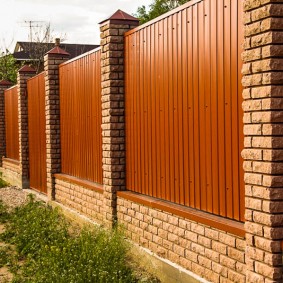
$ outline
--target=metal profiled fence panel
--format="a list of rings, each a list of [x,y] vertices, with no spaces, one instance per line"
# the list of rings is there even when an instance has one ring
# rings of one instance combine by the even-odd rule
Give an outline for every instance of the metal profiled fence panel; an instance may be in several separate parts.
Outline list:
[[[19,161],[19,136],[18,113],[18,97],[17,86],[16,86],[4,91],[5,99],[5,116],[6,138],[6,157],[12,159]]]
[[[100,49],[88,53],[75,59],[60,65],[60,106],[61,144],[62,172],[69,175],[102,184],[102,134],[101,125],[102,119],[101,96],[101,86]]]
[[[45,113],[45,82],[44,78],[45,74],[44,72],[27,81],[28,101],[28,123],[29,145],[29,162],[30,184],[31,188],[46,194],[47,192],[46,150],[46,134],[45,130],[46,126]]]
[[[133,191],[236,220],[244,221],[244,182],[242,164],[240,153],[243,147],[242,119],[241,54],[243,41],[242,20],[242,0],[204,0],[190,2],[176,10],[126,33],[125,38],[125,75],[126,151],[127,189]]]

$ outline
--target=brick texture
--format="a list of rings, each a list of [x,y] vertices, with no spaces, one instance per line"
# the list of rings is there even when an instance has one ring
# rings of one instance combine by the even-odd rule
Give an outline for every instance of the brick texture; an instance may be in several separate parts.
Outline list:
[[[144,205],[138,204],[129,200],[119,197],[117,202],[118,220],[125,228],[128,237],[135,242],[152,251],[161,257],[168,259],[206,279],[211,282],[246,282],[245,247],[245,239],[229,234],[211,227],[182,218],[160,210],[151,208]]]
[[[61,168],[60,131],[60,125],[59,82],[59,65],[69,59],[69,54],[57,47],[56,52],[48,52],[44,57],[45,85],[45,100],[46,122],[46,150],[47,186],[47,193],[49,200],[55,200],[55,182],[54,173],[60,173]]]
[[[37,72],[28,66],[23,66],[18,72],[17,78],[18,92],[18,110],[19,136],[19,158],[20,164],[19,162],[20,173],[22,181],[22,188],[26,188],[29,187],[29,156],[28,133],[28,111],[27,84],[27,80],[35,75]]]
[[[242,83],[245,88],[243,92],[243,97],[245,148],[242,153],[244,160],[246,191],[245,203],[246,207],[246,221],[245,225],[246,235],[246,254],[247,282],[283,282],[281,241],[283,241],[283,211],[282,190],[283,173],[282,154],[281,149],[283,145],[283,118],[282,114],[283,106],[283,38],[282,34],[283,28],[282,21],[283,1],[259,1],[244,0],[245,39],[244,50],[242,56],[244,63],[242,71],[243,75]]]
[[[103,194],[100,193],[66,181],[55,179],[56,201],[60,203],[69,208],[73,209],[95,221],[102,224],[103,218],[102,214],[103,204]]]
[[[101,23],[100,27],[101,35],[101,65],[102,107],[102,142],[103,150],[102,154],[103,162],[104,205],[103,203],[104,213],[104,220],[106,225],[113,225],[116,220],[116,192],[125,189],[125,147],[124,102],[124,33],[129,30],[138,25],[138,20],[119,20],[111,18]]]

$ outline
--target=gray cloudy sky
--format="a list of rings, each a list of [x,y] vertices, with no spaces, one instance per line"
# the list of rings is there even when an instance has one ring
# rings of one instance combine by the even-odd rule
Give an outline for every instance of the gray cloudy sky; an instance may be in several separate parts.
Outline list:
[[[29,29],[24,21],[45,21],[51,23],[51,28],[55,36],[59,36],[66,33],[66,42],[73,43],[84,43],[99,44],[99,27],[98,23],[114,13],[118,8],[130,14],[135,13],[138,6],[144,5],[148,6],[153,0],[63,0],[0,0],[1,5],[0,12],[0,48],[8,47],[12,52],[16,41],[28,41]]]

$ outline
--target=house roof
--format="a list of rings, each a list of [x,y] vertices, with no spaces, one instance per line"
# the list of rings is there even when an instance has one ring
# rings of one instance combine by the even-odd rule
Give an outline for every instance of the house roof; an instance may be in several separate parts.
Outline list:
[[[39,49],[44,50],[44,54],[50,50],[54,47],[54,43],[48,43],[26,42],[17,42],[14,51],[13,55],[16,60],[21,61],[26,61],[31,60],[30,50],[37,50]],[[96,48],[100,46],[98,45],[86,44],[78,44],[60,43],[59,47],[65,51],[66,52],[70,54],[70,59],[76,57],[80,55]]]

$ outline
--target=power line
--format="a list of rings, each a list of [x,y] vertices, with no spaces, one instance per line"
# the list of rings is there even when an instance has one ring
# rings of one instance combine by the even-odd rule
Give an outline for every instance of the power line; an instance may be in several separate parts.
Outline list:
[[[33,28],[37,28],[42,27],[42,26],[45,21],[38,21],[30,20],[26,20],[21,23],[26,24],[21,26],[26,27],[30,28],[29,29],[29,34],[30,32],[29,38],[30,42],[33,42]]]

